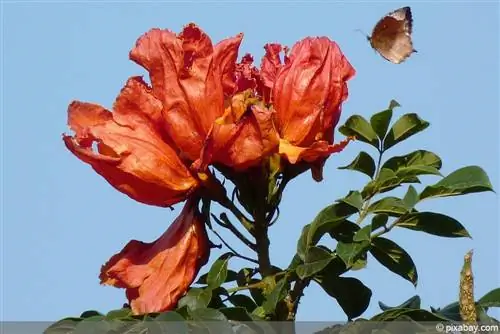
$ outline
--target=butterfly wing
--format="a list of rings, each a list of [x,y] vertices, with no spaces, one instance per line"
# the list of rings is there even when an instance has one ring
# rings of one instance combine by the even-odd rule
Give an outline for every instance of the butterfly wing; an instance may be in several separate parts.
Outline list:
[[[388,14],[377,23],[374,28],[370,40],[371,46],[383,57],[389,61],[396,64],[402,63],[404,61],[416,50],[414,50],[411,36],[413,28],[413,21],[410,7],[403,7]]]

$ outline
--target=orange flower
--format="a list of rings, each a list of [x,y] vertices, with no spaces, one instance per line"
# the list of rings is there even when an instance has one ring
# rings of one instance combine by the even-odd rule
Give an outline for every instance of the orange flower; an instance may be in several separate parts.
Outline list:
[[[140,77],[132,77],[127,82],[114,104],[113,113],[96,104],[75,101],[71,103],[68,109],[68,125],[75,132],[74,136],[64,135],[63,138],[67,148],[80,159],[89,164],[114,187],[137,201],[147,204],[165,207],[183,201],[199,184],[180,159],[173,148],[160,134],[154,123],[161,117],[162,103],[152,95],[149,87],[144,83]],[[93,150],[93,143],[97,143],[97,152]]]
[[[263,158],[277,150],[279,142],[276,130],[274,128],[271,111],[261,105],[255,104],[258,100],[253,97],[250,89],[242,93],[234,95],[223,116],[217,119],[206,141],[202,152],[201,159],[194,164],[192,168],[205,170],[210,163],[221,163],[238,171],[244,170],[261,162]]]
[[[202,266],[208,262],[210,248],[203,219],[197,208],[198,199],[189,199],[179,216],[161,237],[152,243],[146,243],[135,240],[130,241],[120,253],[116,254],[102,267],[100,276],[101,284],[110,285],[126,289],[126,294],[134,314],[142,314],[156,312],[161,312],[173,309],[192,283]]]
[[[323,160],[332,153],[342,150],[348,142],[333,145],[333,130],[339,120],[341,112],[341,105],[348,97],[347,81],[353,77],[355,73],[354,69],[345,57],[336,43],[325,37],[316,38],[308,37],[295,44],[286,58],[283,65],[278,57],[282,49],[279,44],[269,44],[265,47],[266,53],[262,61],[261,70],[264,86],[271,90],[271,100],[276,113],[275,124],[280,135],[280,144],[279,151],[293,164],[303,160],[307,162],[315,162]]]
[[[153,29],[148,32],[138,39],[135,47],[130,51],[130,58],[148,71],[151,79],[153,93],[163,104],[162,118],[158,120],[162,129],[166,132],[183,156],[192,161],[198,159],[205,140],[215,120],[224,114],[224,99],[226,95],[230,95],[236,90],[236,85],[234,75],[239,46],[243,37],[242,34],[223,40],[214,46],[208,36],[198,27],[194,24],[188,24],[179,35],[167,30]]]

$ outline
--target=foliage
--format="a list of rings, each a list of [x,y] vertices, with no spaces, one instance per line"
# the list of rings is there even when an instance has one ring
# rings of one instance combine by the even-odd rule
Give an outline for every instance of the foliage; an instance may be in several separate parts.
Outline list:
[[[394,240],[390,239],[390,232],[396,228],[448,238],[469,238],[470,234],[462,223],[446,214],[418,210],[420,202],[439,198],[494,191],[486,173],[479,166],[466,166],[446,175],[441,175],[442,159],[435,153],[420,149],[400,156],[388,156],[390,149],[428,128],[430,124],[414,113],[404,114],[391,123],[395,110],[401,105],[393,100],[387,109],[375,114],[368,120],[359,115],[353,115],[338,129],[343,135],[355,137],[377,153],[372,155],[362,150],[353,161],[339,170],[359,172],[368,177],[366,185],[360,189],[347,191],[345,195],[320,211],[313,221],[303,227],[296,249],[287,268],[278,268],[269,263],[267,231],[275,222],[284,186],[305,170],[280,169],[276,161],[270,160],[265,170],[252,171],[252,186],[248,184],[249,174],[241,176],[232,174],[221,167],[220,172],[234,183],[236,189],[232,200],[222,205],[235,217],[231,220],[226,212],[218,216],[211,212],[211,203],[205,200],[203,212],[213,231],[221,227],[232,231],[240,241],[256,253],[257,260],[242,256],[224,241],[230,250],[217,259],[189,290],[179,301],[176,309],[168,312],[136,316],[127,307],[104,314],[94,311],[87,311],[77,318],[67,318],[52,325],[45,333],[86,333],[90,327],[93,333],[144,333],[155,330],[160,330],[170,323],[168,333],[184,333],[205,326],[204,331],[214,333],[230,332],[234,322],[245,322],[257,333],[272,332],[272,325],[266,325],[267,320],[294,320],[303,291],[312,283],[321,286],[326,294],[337,301],[350,322],[346,325],[326,329],[320,333],[337,333],[348,328],[349,333],[357,333],[360,325],[365,331],[369,323],[379,333],[394,333],[398,327],[390,328],[390,322],[403,321],[413,324],[414,332],[428,332],[421,322],[430,321],[450,323],[462,320],[459,300],[441,308],[422,309],[420,297],[414,296],[397,306],[392,307],[378,302],[382,312],[368,319],[361,318],[371,302],[372,290],[358,279],[348,276],[349,271],[362,270],[370,256],[387,269],[415,286],[418,284],[418,270],[410,254]],[[475,302],[476,321],[500,323],[487,315],[488,308],[500,306],[500,289],[496,288]],[[231,267],[231,260],[236,257],[248,260],[253,266],[237,269]],[[425,174],[438,178],[436,183],[423,186],[421,191],[417,190]],[[405,189],[404,196],[396,196],[392,190]],[[232,220],[237,221],[246,231],[242,233]],[[241,213],[238,204],[248,213]],[[244,233],[251,235],[254,240],[250,240]]]

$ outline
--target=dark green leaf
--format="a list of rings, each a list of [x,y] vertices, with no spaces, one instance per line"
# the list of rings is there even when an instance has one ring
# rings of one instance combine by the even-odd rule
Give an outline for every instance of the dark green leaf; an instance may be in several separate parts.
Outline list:
[[[377,214],[372,218],[371,227],[372,231],[374,231],[382,227],[386,226],[389,216],[386,214]]]
[[[212,265],[207,277],[207,283],[210,288],[216,288],[222,285],[226,280],[228,272],[228,260],[232,257],[232,253],[225,253],[217,260]]]
[[[424,150],[417,150],[406,155],[400,156],[395,156],[389,159],[383,164],[382,168],[390,169],[395,172],[411,167],[432,167],[438,170],[442,168],[442,162],[439,156],[432,152]],[[414,175],[420,175],[419,173]]]
[[[410,185],[403,199],[403,201],[408,210],[412,210],[419,200],[419,197],[417,192],[415,188],[411,185]]]
[[[231,320],[240,321],[252,321],[252,319],[246,309],[242,307],[225,307],[227,308],[222,308],[218,310],[225,315],[227,319]]]
[[[410,113],[402,116],[395,122],[389,131],[384,141],[383,147],[385,151],[400,142],[426,129],[430,124],[426,121],[422,119],[415,113]]]
[[[353,241],[354,236],[356,232],[360,230],[360,227],[356,224],[348,220],[344,220],[332,228],[328,231],[331,237],[338,241],[341,241],[345,243],[349,243]]]
[[[298,255],[299,254],[295,254],[291,262],[287,268],[288,270],[293,271],[301,264],[303,263],[303,262]]]
[[[351,267],[368,248],[369,242],[365,241],[363,242],[354,242],[350,243],[338,242],[336,248],[336,254],[340,257],[347,267]]]
[[[247,285],[250,281],[255,272],[252,268],[243,268],[237,273],[237,277],[236,280],[239,287]]]
[[[256,303],[257,305],[261,305],[264,303],[265,299],[265,297],[261,289],[257,288],[251,288],[253,289],[249,289],[249,291],[252,297]],[[259,282],[259,280],[257,279],[251,279],[249,284],[253,284]]]
[[[104,316],[94,316],[82,320],[75,328],[72,334],[84,334],[93,333],[100,334],[100,333],[104,334],[113,329],[111,325],[112,321],[104,321]],[[120,323],[117,319],[114,325],[116,326],[120,324]]]
[[[230,269],[228,269],[227,272],[227,276],[224,283],[226,283],[236,281],[237,277],[237,272],[234,271]],[[201,275],[199,279],[196,282],[196,284],[208,285],[207,281],[208,273],[204,273],[206,274]]]
[[[363,200],[361,194],[357,191],[350,191],[347,196],[337,201],[338,202],[342,202],[348,205],[357,209],[357,211],[361,210],[361,209],[363,205]]]
[[[194,310],[189,310],[190,317],[195,321],[197,325],[205,327],[212,334],[226,334],[233,333],[230,324],[224,314],[218,310],[210,308],[199,308]]]
[[[353,115],[347,119],[344,125],[339,128],[339,132],[346,136],[355,136],[357,140],[359,140],[370,144],[378,149],[379,145],[379,141],[375,132],[370,124],[366,119],[359,115]]]
[[[435,184],[425,188],[420,195],[421,200],[426,198],[435,197],[441,197],[465,195],[465,194],[489,191],[493,191],[493,188],[487,175],[482,168],[475,166],[469,166],[457,170],[445,177]]]
[[[316,244],[320,240],[322,236],[346,218],[359,211],[357,208],[344,202],[338,202],[323,209],[316,217],[311,224],[306,225],[303,229],[297,247],[297,253],[303,261],[304,259],[308,248]]]
[[[276,307],[279,302],[284,299],[286,295],[287,282],[288,280],[286,276],[278,281],[276,285],[269,295],[267,297],[265,301],[262,305],[267,314],[271,314],[275,312]]]
[[[396,309],[391,309],[383,312],[375,316],[370,319],[372,321],[378,321],[383,322],[407,319],[409,318],[414,321],[419,322],[438,322],[447,321],[448,319],[437,314],[434,314],[428,311],[421,309],[401,308]]]
[[[415,295],[401,304],[401,305],[393,307],[388,306],[383,303],[379,301],[378,304],[382,311],[385,311],[391,309],[399,309],[403,308],[410,309],[420,309],[421,305],[421,298],[417,295]]]
[[[428,212],[417,212],[415,213],[411,213],[402,218],[397,224],[398,227],[401,227],[416,231],[420,231],[437,236],[454,238],[463,237],[470,237],[470,235],[463,225],[453,218],[440,213]]]
[[[83,319],[79,318],[65,318],[54,323],[44,330],[43,334],[70,334],[74,331],[78,324]]]
[[[373,239],[372,240],[372,245],[370,252],[375,258],[379,262],[388,269],[394,273],[413,283],[416,287],[418,279],[417,270],[413,261],[408,253],[393,241],[382,237],[378,237]]]
[[[375,114],[370,118],[370,123],[372,127],[380,139],[383,140],[386,135],[390,123],[393,115],[393,109],[400,106],[395,100],[391,100],[389,107],[385,110]]]
[[[130,308],[121,308],[123,309],[113,310],[108,312],[105,317],[107,319],[105,320],[110,320],[117,319],[126,318],[132,315],[132,312]]]
[[[443,317],[450,320],[458,321],[462,321],[460,313],[460,307],[459,302],[454,302],[441,309],[439,309],[432,313],[436,313],[438,316]]]
[[[241,294],[234,294],[236,295],[232,295],[229,297],[229,301],[235,306],[240,307],[244,307],[248,312],[252,312],[257,306],[257,305],[249,296]]]
[[[332,254],[322,248],[317,247],[313,246],[308,249],[304,263],[297,267],[296,272],[300,279],[312,276],[326,267],[333,258]]]
[[[172,311],[168,311],[158,315],[157,317],[153,319],[154,323],[159,327],[160,330],[150,331],[150,333],[162,333],[183,334],[188,332],[188,328],[187,323],[183,317],[179,313]],[[148,328],[152,328],[149,325]]]
[[[178,304],[178,308],[185,306],[190,310],[201,308],[206,308],[210,302],[212,298],[212,293],[211,289],[191,288],[186,295],[179,300]]]
[[[94,316],[102,316],[103,314],[97,311],[93,310],[87,310],[89,311],[84,311],[80,316],[80,318],[84,318],[83,319]]]
[[[353,241],[356,242],[370,241],[371,239],[371,231],[372,233],[371,225],[368,225],[364,227],[357,231],[353,237]]]
[[[382,168],[376,180],[370,181],[364,188],[361,193],[363,198],[366,198],[375,194],[379,193],[383,193],[391,190],[397,187],[403,183],[420,183],[419,179],[414,176],[402,177],[398,176],[395,172],[389,169]]]
[[[500,307],[500,288],[499,288],[492,290],[478,300],[478,304],[483,307]]]
[[[337,168],[343,170],[353,170],[358,171],[372,178],[375,174],[376,166],[374,160],[367,152],[361,151],[355,159],[349,164],[345,166]]]
[[[349,319],[355,318],[361,315],[366,310],[369,305],[372,294],[372,291],[356,278],[346,277],[339,277],[326,272],[319,277],[314,279],[324,290],[327,294],[336,299],[339,304]]]
[[[383,213],[393,217],[399,217],[404,214],[408,211],[406,204],[399,198],[395,197],[385,197],[375,202],[368,207],[368,212],[371,213],[379,214]]]

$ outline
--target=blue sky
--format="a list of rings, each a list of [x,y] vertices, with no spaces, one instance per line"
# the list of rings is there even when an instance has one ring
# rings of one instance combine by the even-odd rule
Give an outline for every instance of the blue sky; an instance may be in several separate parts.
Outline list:
[[[66,130],[66,111],[68,103],[74,99],[110,106],[127,78],[145,72],[128,58],[128,53],[138,37],[152,27],[168,28],[178,32],[188,22],[196,22],[216,41],[242,32],[246,33],[239,55],[249,52],[259,61],[265,43],[278,42],[289,45],[307,36],[327,35],[337,42],[358,72],[349,85],[349,100],[344,106],[341,123],[354,113],[367,116],[384,109],[393,97],[403,106],[396,113],[416,112],[432,124],[428,130],[392,150],[392,154],[403,154],[415,149],[427,149],[439,154],[444,161],[443,174],[467,165],[479,165],[487,171],[496,190],[500,189],[499,172],[499,2],[367,2],[339,3],[318,1],[313,3],[256,2],[236,3],[129,3],[64,2],[43,3],[3,2],[2,89],[2,293],[1,320],[55,320],[91,309],[106,311],[120,307],[125,300],[123,290],[99,286],[99,267],[131,239],[147,241],[155,240],[176,216],[181,206],[172,211],[139,204],[113,189],[108,183],[66,150],[60,136]],[[365,270],[354,273],[375,292],[366,317],[379,311],[377,303],[397,304],[418,293],[426,306],[443,306],[457,299],[459,274],[464,253],[473,248],[477,297],[499,286],[499,198],[492,193],[430,201],[417,208],[453,215],[467,227],[474,239],[444,239],[406,230],[392,232],[390,237],[410,252],[420,272],[418,288],[388,271],[372,259]],[[281,210],[281,221],[271,229],[271,258],[276,265],[285,266],[289,263],[302,227],[313,219],[318,211],[350,190],[361,188],[366,180],[362,175],[336,169],[351,161],[365,145],[355,142],[344,152],[328,160],[323,183],[314,183],[308,174],[299,177],[287,188]],[[390,64],[377,55],[355,28],[369,32],[378,19],[389,11],[405,5],[412,6],[414,18],[414,44],[419,52],[401,65]],[[312,285],[307,289],[298,314],[298,320],[345,320],[342,311],[318,286]],[[424,178],[430,183],[438,179]]]

